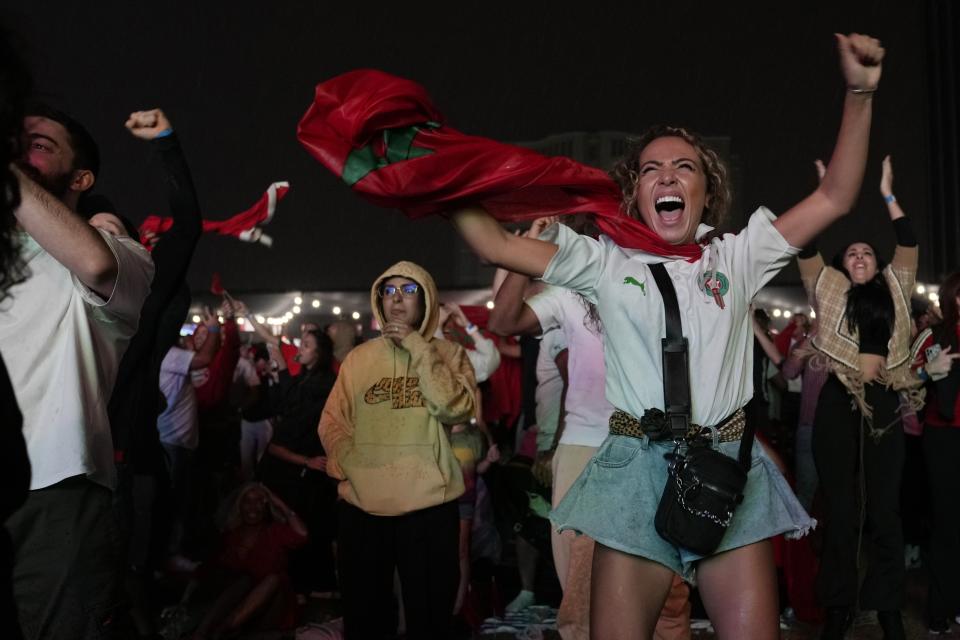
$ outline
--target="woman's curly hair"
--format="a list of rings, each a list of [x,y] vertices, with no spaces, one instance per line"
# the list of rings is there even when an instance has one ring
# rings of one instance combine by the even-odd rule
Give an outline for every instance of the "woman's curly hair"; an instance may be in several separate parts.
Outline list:
[[[729,182],[728,171],[716,152],[705,143],[699,135],[684,128],[665,125],[657,125],[650,128],[637,138],[631,140],[626,155],[615,164],[610,174],[621,190],[623,196],[622,207],[626,214],[637,220],[641,220],[636,200],[636,186],[639,179],[639,159],[646,146],[654,140],[663,137],[678,137],[690,144],[696,151],[707,179],[707,192],[709,204],[704,207],[702,222],[712,226],[718,226],[724,219],[728,212],[732,199],[732,193]]]
[[[19,183],[16,175],[9,169],[9,164],[21,156],[21,136],[25,102],[31,90],[31,77],[10,33],[0,25],[0,104],[0,301],[5,300],[11,287],[25,279],[26,267],[22,260],[17,236],[15,212],[20,203]]]

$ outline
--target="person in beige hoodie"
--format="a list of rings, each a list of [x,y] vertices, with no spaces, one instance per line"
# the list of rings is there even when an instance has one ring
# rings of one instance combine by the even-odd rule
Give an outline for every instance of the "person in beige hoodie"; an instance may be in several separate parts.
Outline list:
[[[389,637],[394,632],[391,596],[395,568],[401,581],[408,638],[449,638],[451,618],[458,584],[458,497],[465,491],[460,468],[450,446],[446,426],[467,421],[474,413],[475,375],[462,346],[433,337],[440,317],[436,286],[427,271],[410,262],[399,262],[383,272],[371,288],[371,305],[384,336],[356,347],[346,357],[320,419],[319,434],[328,458],[327,473],[339,480],[338,557],[346,639]]]

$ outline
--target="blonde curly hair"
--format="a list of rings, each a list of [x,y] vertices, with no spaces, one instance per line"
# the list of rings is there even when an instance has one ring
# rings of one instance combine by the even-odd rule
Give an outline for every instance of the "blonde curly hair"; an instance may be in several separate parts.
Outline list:
[[[639,160],[644,148],[654,140],[664,137],[675,137],[683,139],[695,149],[704,170],[707,179],[706,192],[710,203],[704,207],[702,222],[712,226],[717,226],[726,218],[732,199],[728,171],[716,152],[706,144],[699,135],[684,128],[665,125],[655,125],[636,138],[631,140],[626,155],[616,163],[609,173],[620,188],[623,196],[622,207],[626,214],[637,220],[641,219],[636,200],[636,187],[639,177]]]

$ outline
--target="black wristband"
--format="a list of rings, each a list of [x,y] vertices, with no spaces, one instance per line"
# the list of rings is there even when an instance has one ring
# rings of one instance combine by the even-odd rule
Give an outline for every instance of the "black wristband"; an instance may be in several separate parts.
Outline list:
[[[913,247],[919,245],[908,217],[904,216],[893,221],[894,230],[896,235],[898,246]]]

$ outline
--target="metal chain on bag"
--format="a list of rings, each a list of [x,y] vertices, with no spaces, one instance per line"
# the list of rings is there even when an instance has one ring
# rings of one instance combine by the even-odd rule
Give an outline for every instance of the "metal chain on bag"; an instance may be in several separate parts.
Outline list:
[[[677,487],[677,498],[678,502],[683,509],[692,515],[709,520],[725,528],[731,523],[733,515],[733,510],[727,509],[725,518],[721,519],[716,515],[708,511],[696,509],[688,505],[685,499],[686,493],[702,485],[697,480],[685,488],[680,475],[682,464],[680,469],[671,472],[674,477]]]

